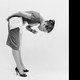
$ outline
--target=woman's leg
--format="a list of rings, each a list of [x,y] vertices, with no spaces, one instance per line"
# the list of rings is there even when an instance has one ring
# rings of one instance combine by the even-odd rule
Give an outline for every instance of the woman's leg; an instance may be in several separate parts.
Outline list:
[[[19,55],[20,63],[23,69],[26,69],[23,63],[21,56],[21,50],[19,50],[20,55],[19,53]]]
[[[26,69],[22,61],[21,54],[22,42],[22,34],[18,35],[20,36],[20,42],[19,53],[19,57],[20,63],[23,69]]]
[[[20,52],[21,51],[17,50],[12,49],[12,53],[17,66],[17,68],[18,68],[20,73],[23,74],[24,74],[22,66],[20,62]]]

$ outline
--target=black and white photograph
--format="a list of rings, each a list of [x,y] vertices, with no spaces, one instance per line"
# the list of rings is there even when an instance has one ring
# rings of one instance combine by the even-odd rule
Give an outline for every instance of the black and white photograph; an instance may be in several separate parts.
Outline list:
[[[0,80],[69,80],[69,8],[69,1],[67,0],[0,0]]]

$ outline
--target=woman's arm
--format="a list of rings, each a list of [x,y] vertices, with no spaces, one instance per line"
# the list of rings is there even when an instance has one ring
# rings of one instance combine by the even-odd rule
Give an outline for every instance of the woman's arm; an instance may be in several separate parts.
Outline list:
[[[31,32],[35,34],[36,32],[37,34],[37,31],[33,29],[30,28],[33,26],[28,26],[30,25],[26,26],[26,29]]]

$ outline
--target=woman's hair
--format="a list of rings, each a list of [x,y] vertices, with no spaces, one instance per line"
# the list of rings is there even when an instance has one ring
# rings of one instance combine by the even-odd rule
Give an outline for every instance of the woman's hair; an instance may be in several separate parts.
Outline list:
[[[47,25],[45,27],[49,34],[53,29],[55,24],[55,20],[47,20],[46,23],[47,21]]]

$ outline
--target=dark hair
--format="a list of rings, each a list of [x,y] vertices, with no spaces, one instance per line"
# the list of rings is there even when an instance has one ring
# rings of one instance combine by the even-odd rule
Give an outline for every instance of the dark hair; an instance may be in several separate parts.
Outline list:
[[[47,20],[46,23],[47,21],[47,25],[45,27],[48,32],[49,33],[53,30],[55,22],[55,20]]]

